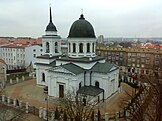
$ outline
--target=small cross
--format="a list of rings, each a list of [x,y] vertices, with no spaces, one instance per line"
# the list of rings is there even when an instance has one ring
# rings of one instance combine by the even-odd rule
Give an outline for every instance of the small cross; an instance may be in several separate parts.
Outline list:
[[[81,10],[81,14],[83,14],[83,7]]]

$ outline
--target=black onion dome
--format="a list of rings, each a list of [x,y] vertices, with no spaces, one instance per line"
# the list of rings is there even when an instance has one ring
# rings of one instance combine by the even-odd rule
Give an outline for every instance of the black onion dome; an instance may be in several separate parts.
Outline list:
[[[95,35],[93,27],[87,20],[86,21],[83,15],[82,13],[80,17],[78,21],[77,19],[72,25],[70,29],[69,35],[68,38],[96,38]]]
[[[56,26],[55,26],[52,21],[52,17],[51,6],[50,9],[50,21],[46,28],[46,31],[56,31],[57,32]]]
[[[57,31],[56,27],[55,26],[51,21],[46,28],[46,31]]]

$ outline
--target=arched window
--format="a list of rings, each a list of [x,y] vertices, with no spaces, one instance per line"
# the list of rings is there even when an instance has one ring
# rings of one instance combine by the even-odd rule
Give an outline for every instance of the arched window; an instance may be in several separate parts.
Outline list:
[[[73,53],[77,52],[76,51],[76,45],[77,44],[73,43]]]
[[[95,86],[99,88],[99,82],[97,80],[95,83]]]
[[[59,43],[55,42],[55,53],[58,53],[58,44]]]
[[[79,53],[83,53],[83,44],[81,42],[79,45]]]
[[[95,46],[93,42],[92,47],[92,52],[95,52]]]
[[[79,84],[79,90],[81,87],[81,81]]]
[[[46,42],[46,53],[49,53],[50,51],[49,46],[49,42]]]
[[[69,42],[69,52],[71,52],[71,47]]]
[[[46,74],[42,73],[42,82],[45,82],[45,75]]]
[[[87,53],[91,52],[90,51],[90,43],[87,43]]]

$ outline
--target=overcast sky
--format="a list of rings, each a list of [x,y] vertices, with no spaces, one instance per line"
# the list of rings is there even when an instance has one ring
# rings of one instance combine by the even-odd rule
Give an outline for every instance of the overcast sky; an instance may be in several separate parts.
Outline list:
[[[21,37],[25,36],[30,37],[39,37],[46,33],[44,31],[49,21],[49,4],[51,3],[52,9],[53,21],[57,28],[59,35],[64,38],[68,36],[69,31],[70,27],[74,21],[78,19],[81,13],[81,9],[83,9],[83,13],[85,17],[94,27],[96,36],[103,35],[106,37],[162,37],[162,0],[0,0],[0,36],[12,36],[17,37],[21,36]]]

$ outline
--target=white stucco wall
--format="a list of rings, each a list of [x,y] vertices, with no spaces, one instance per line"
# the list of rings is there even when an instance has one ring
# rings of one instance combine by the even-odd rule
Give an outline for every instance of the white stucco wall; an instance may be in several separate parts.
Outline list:
[[[48,82],[48,79],[47,81],[49,74],[47,71],[47,70],[49,67],[48,66],[38,65],[37,64],[36,73],[36,80],[38,85],[40,85],[47,86]],[[42,73],[46,74],[45,75],[45,82],[42,81]]]
[[[86,72],[85,77],[85,85],[84,82],[84,72],[80,74],[76,75],[73,74],[69,72],[63,72],[63,71],[59,73],[57,72],[49,72],[48,78],[49,94],[51,96],[59,97],[59,84],[64,85],[64,88],[65,94],[67,90],[69,90],[73,91],[74,89],[77,90],[79,89],[79,84],[81,81],[81,85],[84,86],[84,85],[89,86],[90,84],[90,72],[88,71]],[[97,73],[93,72],[91,76],[91,85],[94,86],[95,86],[95,82],[98,81],[99,83],[99,87],[102,89],[104,89],[104,99],[106,99],[111,96],[111,95],[117,91],[118,91],[118,80],[119,82],[118,78],[119,70],[116,70],[108,74],[101,73]],[[103,94],[101,94],[100,97],[101,100],[103,98]],[[96,97],[97,99],[99,98],[97,97]]]
[[[57,37],[59,37],[60,36],[56,36],[50,35],[52,36],[46,36],[46,35],[42,37],[43,52],[43,54],[48,54],[52,56],[59,55],[61,55],[61,39]],[[46,42],[49,42],[49,51],[51,52],[47,53],[46,52]],[[58,46],[58,53],[55,53],[55,45],[56,41],[58,44],[57,48]]]
[[[95,50],[96,46],[96,40],[97,42],[96,38],[68,38],[68,56],[75,58],[84,57],[95,57],[96,55],[96,48]],[[82,43],[83,45],[83,53],[79,53],[79,44]],[[76,45],[76,51],[74,54],[73,49],[73,43],[77,44]],[[87,52],[87,43],[91,44],[90,45],[90,52]],[[94,44],[94,48],[92,49],[92,44]],[[69,45],[70,43],[70,47]],[[94,52],[93,50],[94,49]]]
[[[42,47],[38,45],[33,45],[35,46],[30,46],[25,48],[25,67],[28,67],[31,62],[32,62],[33,67],[36,68],[36,65],[34,64],[37,60],[36,57],[42,55],[43,51],[42,53]]]
[[[8,67],[6,67],[10,70],[16,68],[24,68],[25,66],[25,48],[21,46],[23,45],[20,44],[16,44],[14,45],[18,47],[12,47],[14,48],[8,47],[1,47],[1,54],[2,58],[6,63]]]

